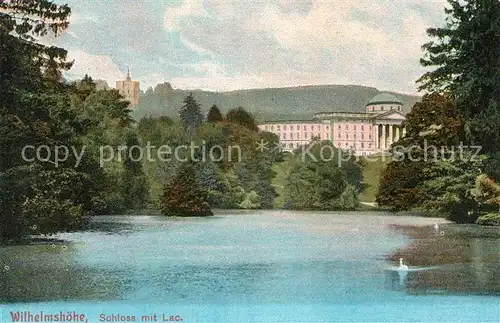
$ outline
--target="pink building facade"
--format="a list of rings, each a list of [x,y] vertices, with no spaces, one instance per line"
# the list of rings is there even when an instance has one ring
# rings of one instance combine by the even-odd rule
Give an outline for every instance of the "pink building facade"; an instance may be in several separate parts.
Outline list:
[[[266,122],[259,125],[260,130],[275,133],[280,139],[284,151],[291,151],[301,146],[309,143],[312,139],[327,140],[331,141],[336,148],[353,151],[357,155],[370,155],[388,150],[391,144],[399,140],[405,133],[403,126],[405,117],[402,113],[404,104],[392,94],[383,93],[374,97],[365,107],[365,112],[360,113],[334,112],[324,112],[315,114],[313,120],[285,121],[278,121]]]

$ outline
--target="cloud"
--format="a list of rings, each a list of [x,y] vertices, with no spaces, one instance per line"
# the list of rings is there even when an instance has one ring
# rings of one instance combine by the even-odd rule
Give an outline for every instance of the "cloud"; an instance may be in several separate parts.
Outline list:
[[[247,88],[289,86],[311,84],[361,84],[388,90],[411,92],[416,91],[415,80],[425,71],[419,64],[422,44],[427,41],[425,28],[443,23],[443,10],[446,0],[420,1],[352,0],[269,0],[265,1],[187,0],[171,3],[144,0],[102,1],[67,0],[73,12],[69,29],[55,44],[71,49],[70,53],[76,59],[75,66],[69,75],[95,74],[94,78],[104,78],[112,85],[130,65],[134,79],[140,80],[142,89],[160,82],[171,82],[174,87],[225,90]]]
[[[121,71],[117,64],[108,56],[94,55],[88,53],[80,50],[73,51],[69,51],[68,57],[75,60],[73,67],[68,71],[66,76],[71,79],[82,79],[86,74],[95,79],[101,79],[106,80],[111,87],[114,87],[117,80],[123,79],[125,77],[125,73]]]
[[[175,9],[167,9],[165,16],[165,28],[171,32],[176,31],[191,48],[203,49],[202,53],[208,53],[215,63],[224,63],[231,68],[223,75],[217,75],[224,78],[233,72],[234,77],[252,75],[249,80],[268,78],[269,87],[289,84],[291,79],[300,84],[313,82],[324,83],[340,83],[345,82],[369,85],[410,92],[415,90],[414,81],[422,71],[418,62],[421,55],[421,46],[426,40],[425,29],[433,24],[422,12],[442,10],[442,2],[428,3],[419,7],[411,6],[408,2],[384,1],[329,1],[315,0],[307,3],[298,10],[293,10],[297,2],[276,1],[265,3],[255,1],[247,2],[229,2],[217,0],[198,1],[190,0]],[[207,78],[205,87],[219,87],[216,83]]]

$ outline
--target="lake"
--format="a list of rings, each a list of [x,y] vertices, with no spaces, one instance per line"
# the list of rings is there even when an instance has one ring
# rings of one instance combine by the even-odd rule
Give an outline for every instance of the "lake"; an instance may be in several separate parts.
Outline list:
[[[433,224],[444,220],[407,216],[392,216],[383,213],[351,212],[222,211],[212,218],[167,218],[159,216],[116,216],[96,217],[88,231],[58,234],[52,240],[39,244],[0,247],[0,322],[11,322],[11,311],[25,311],[50,313],[73,312],[85,315],[89,322],[171,321],[202,322],[239,321],[243,322],[408,321],[500,321],[500,239],[496,236],[482,235],[466,227],[442,223],[438,231],[434,232]],[[400,255],[411,270],[403,275],[393,270]],[[416,226],[421,226],[419,235],[412,233]]]

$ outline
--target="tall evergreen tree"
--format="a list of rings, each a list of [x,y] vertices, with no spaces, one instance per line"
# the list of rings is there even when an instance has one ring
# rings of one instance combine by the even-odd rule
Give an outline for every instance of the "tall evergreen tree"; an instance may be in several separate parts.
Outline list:
[[[0,242],[21,237],[26,234],[48,233],[77,227],[82,223],[83,213],[89,204],[93,188],[86,175],[62,165],[56,170],[50,162],[33,163],[29,167],[21,157],[22,148],[28,145],[63,145],[72,146],[78,149],[79,144],[75,137],[76,112],[67,108],[69,101],[68,93],[61,90],[68,88],[61,82],[62,70],[69,69],[72,63],[66,60],[66,50],[41,43],[37,38],[51,33],[56,36],[67,28],[70,9],[65,5],[57,5],[47,0],[28,1],[20,0],[0,1],[0,211]],[[53,116],[65,111],[59,118]]]
[[[203,116],[201,112],[201,108],[197,101],[196,101],[193,96],[191,92],[184,100],[184,104],[180,111],[180,117],[182,122],[185,129],[189,134],[193,135],[198,127],[203,123]]]
[[[216,105],[213,105],[210,109],[208,114],[207,117],[207,122],[218,122],[223,121],[223,117],[220,111]]]
[[[257,125],[254,119],[254,117],[243,108],[242,107],[238,107],[234,109],[232,109],[227,113],[226,118],[229,122],[233,123],[238,124],[252,131],[258,132],[259,130]]]
[[[427,52],[421,62],[424,67],[436,67],[433,71],[426,73],[419,79],[420,89],[431,92],[438,91],[445,91],[450,93],[458,109],[465,120],[470,140],[475,143],[482,145],[485,151],[496,151],[500,149],[500,45],[500,0],[471,0],[467,1],[453,0],[448,0],[449,6],[445,11],[447,15],[446,25],[441,28],[429,28],[426,33],[434,39],[422,47]]]

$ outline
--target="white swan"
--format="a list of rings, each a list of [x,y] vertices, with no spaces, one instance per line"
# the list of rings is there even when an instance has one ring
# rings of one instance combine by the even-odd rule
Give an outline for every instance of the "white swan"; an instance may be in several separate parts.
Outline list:
[[[438,232],[439,230],[439,224],[437,223],[435,223],[434,226],[435,231]]]
[[[403,263],[403,258],[399,258],[399,265],[398,270],[401,271],[408,271],[408,266]]]

